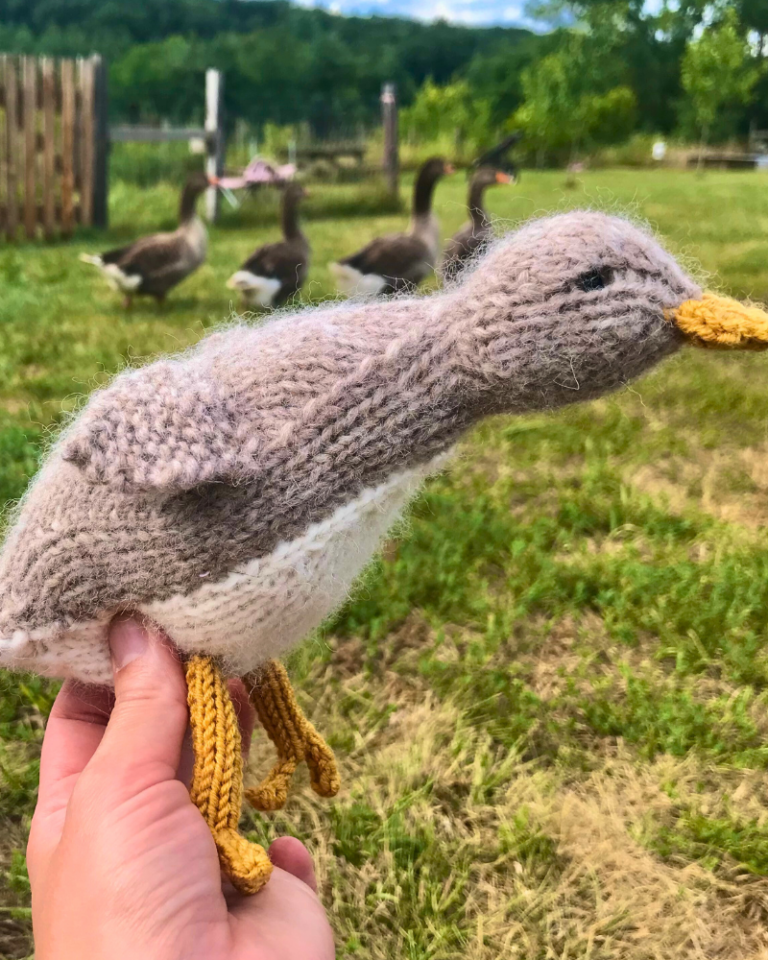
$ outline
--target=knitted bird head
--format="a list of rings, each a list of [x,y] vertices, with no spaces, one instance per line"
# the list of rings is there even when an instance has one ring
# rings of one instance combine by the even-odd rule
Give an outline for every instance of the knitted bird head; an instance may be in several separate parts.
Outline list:
[[[97,392],[57,445],[24,500],[0,558],[0,662],[7,666],[102,683],[112,682],[106,635],[109,620],[119,611],[140,611],[162,627],[185,655],[213,657],[226,673],[247,674],[299,641],[344,599],[350,585],[425,476],[431,473],[465,430],[488,413],[549,409],[608,393],[643,373],[687,342],[739,347],[768,346],[768,315],[702,292],[652,237],[622,219],[578,211],[534,222],[494,246],[460,284],[434,296],[319,308],[252,329],[237,327],[208,337],[192,352],[119,375],[109,387]]]

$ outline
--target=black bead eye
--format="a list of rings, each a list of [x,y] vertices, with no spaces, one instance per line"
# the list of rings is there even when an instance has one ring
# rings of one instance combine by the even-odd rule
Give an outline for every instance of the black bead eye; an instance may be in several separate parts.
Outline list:
[[[590,292],[602,290],[612,282],[613,278],[613,271],[608,267],[604,267],[584,273],[576,282],[577,288],[583,292]]]

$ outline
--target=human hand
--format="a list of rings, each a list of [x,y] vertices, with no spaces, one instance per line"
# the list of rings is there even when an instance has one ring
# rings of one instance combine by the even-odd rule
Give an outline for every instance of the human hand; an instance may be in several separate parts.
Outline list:
[[[214,840],[180,777],[188,763],[186,687],[181,663],[163,637],[132,619],[115,620],[110,633],[116,692],[66,681],[54,705],[43,742],[39,797],[26,854],[32,890],[32,913],[37,960],[324,960],[335,957],[331,929],[318,898],[310,855],[298,839],[281,838],[269,850],[275,869],[265,889],[253,897],[242,897],[223,884]],[[234,695],[240,706],[248,699]]]

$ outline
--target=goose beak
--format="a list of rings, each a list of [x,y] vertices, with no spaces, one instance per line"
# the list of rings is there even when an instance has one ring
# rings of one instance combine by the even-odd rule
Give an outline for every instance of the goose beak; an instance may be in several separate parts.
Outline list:
[[[498,171],[496,174],[496,183],[498,184],[505,185],[514,183],[514,177],[502,171]]]
[[[702,299],[685,301],[679,308],[668,312],[668,316],[693,345],[719,349],[768,350],[768,313],[760,307],[743,304],[736,300],[706,292]]]
[[[444,163],[444,175],[448,176],[452,175],[457,171],[454,165],[450,163]]]

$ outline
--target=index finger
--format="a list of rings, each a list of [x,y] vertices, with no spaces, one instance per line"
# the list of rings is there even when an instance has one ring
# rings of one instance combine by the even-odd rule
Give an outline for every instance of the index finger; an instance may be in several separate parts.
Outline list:
[[[33,822],[28,856],[34,862],[38,849],[44,855],[55,847],[60,838],[67,807],[75,784],[100,743],[114,703],[114,694],[112,690],[68,680],[63,685],[56,699],[46,726],[41,757],[39,794]]]

